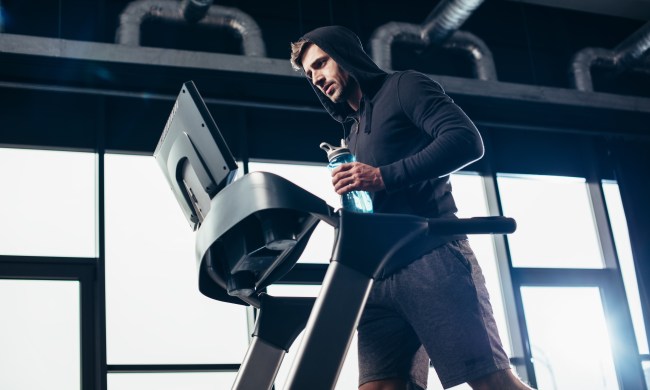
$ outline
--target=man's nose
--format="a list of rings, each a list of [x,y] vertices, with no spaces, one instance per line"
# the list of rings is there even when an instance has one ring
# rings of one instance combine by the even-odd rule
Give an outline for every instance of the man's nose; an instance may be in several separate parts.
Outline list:
[[[318,74],[314,74],[312,79],[315,86],[320,87],[322,88],[325,82],[325,78],[322,73],[316,73]]]

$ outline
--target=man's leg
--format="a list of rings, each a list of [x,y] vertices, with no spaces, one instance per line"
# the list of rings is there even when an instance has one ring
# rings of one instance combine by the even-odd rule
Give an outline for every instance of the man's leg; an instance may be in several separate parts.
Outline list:
[[[466,240],[445,244],[395,274],[396,286],[393,290],[398,309],[404,316],[426,349],[442,385],[447,388],[488,376],[495,372],[509,368],[509,361],[501,345],[483,276],[473,253]]]
[[[514,375],[510,369],[506,369],[488,375],[468,383],[474,390],[531,390],[532,388],[524,384],[519,378]],[[410,390],[406,381],[395,379],[368,382],[358,388],[360,390]]]
[[[399,312],[395,311],[391,292],[392,278],[375,282],[371,291],[358,327],[358,338],[359,388],[366,390],[391,389],[408,390],[414,390],[426,388],[429,369],[429,358],[410,325],[406,322]],[[417,383],[419,387],[414,387],[412,383]]]
[[[386,380],[381,380],[368,382],[360,386],[358,390],[407,390],[407,385],[404,380],[394,379],[388,379]]]
[[[504,370],[501,370],[467,383],[475,390],[530,390],[531,388],[523,383],[509,368]]]
[[[368,382],[359,387],[359,390],[425,390],[419,386],[412,383],[408,383],[403,380],[399,379],[386,379],[376,381]]]

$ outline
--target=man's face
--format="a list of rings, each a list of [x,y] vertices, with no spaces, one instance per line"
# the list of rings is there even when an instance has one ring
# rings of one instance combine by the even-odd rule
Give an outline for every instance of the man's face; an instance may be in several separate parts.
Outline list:
[[[317,88],[332,101],[337,103],[346,101],[351,91],[351,86],[353,82],[350,78],[350,74],[339,66],[327,53],[314,44],[310,44],[308,48],[304,51],[302,58],[302,65],[306,75]]]

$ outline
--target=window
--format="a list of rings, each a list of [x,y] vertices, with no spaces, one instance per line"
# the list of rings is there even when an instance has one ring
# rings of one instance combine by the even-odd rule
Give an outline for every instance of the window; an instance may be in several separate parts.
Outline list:
[[[603,262],[585,179],[552,176],[512,175],[498,174],[497,179],[504,215],[513,218],[517,221],[517,231],[507,237],[513,266],[518,267],[561,268],[603,268]]]
[[[0,389],[68,389],[72,390],[81,388],[80,305],[79,281],[23,280],[14,280],[0,279],[0,312],[2,316],[0,323]]]
[[[598,287],[522,287],[521,292],[535,369],[537,384],[540,389],[599,389],[606,390],[617,389],[618,385],[600,293]]]
[[[190,390],[202,390],[229,389],[232,385],[236,377],[236,372],[185,372],[181,373],[112,373],[108,375],[108,390],[175,390],[179,389]]]
[[[539,388],[571,388],[618,389],[618,381],[637,381],[632,370],[615,372],[614,358],[627,361],[616,361],[619,366],[631,367],[639,362],[629,354],[633,340],[629,331],[619,324],[630,324],[626,310],[617,310],[613,307],[629,304],[635,324],[636,339],[640,346],[647,343],[643,325],[638,293],[621,204],[617,189],[602,184],[607,204],[607,214],[599,195],[598,185],[588,184],[584,178],[498,174],[497,179],[504,214],[517,220],[518,228],[507,240],[511,255],[513,284],[521,299],[519,310],[524,311],[526,332],[531,351],[536,384]],[[614,233],[620,266],[628,296],[627,302],[617,289],[620,281],[614,260],[602,254],[611,255],[606,214]],[[616,328],[608,329],[608,324],[617,324]],[[620,332],[614,336],[611,331]]]
[[[248,343],[245,307],[212,300],[202,295],[198,289],[198,275],[194,249],[194,235],[153,157],[144,156],[106,155],[105,161],[106,215],[106,275],[107,353],[109,364],[199,364],[236,363],[242,362]]]
[[[0,181],[4,184],[0,195],[0,255],[75,257],[97,257],[96,240],[96,154],[89,153],[0,148]]]
[[[267,291],[270,295],[274,296],[289,297],[317,297],[320,291],[321,285],[298,285],[278,284],[274,284],[267,287]]]

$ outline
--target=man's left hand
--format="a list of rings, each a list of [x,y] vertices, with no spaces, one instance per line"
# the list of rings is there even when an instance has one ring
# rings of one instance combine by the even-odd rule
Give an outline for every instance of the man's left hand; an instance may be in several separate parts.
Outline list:
[[[357,190],[373,192],[385,189],[385,186],[379,168],[373,167],[369,165],[358,162],[343,164],[332,171],[332,181],[336,192],[340,195],[350,191]]]

